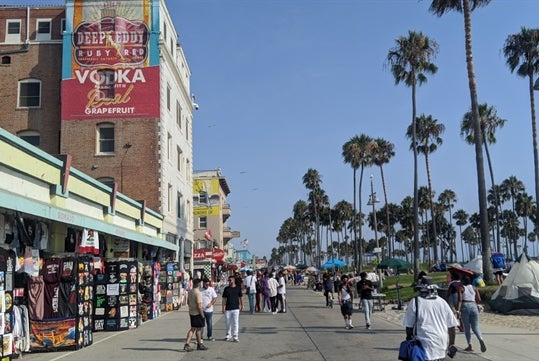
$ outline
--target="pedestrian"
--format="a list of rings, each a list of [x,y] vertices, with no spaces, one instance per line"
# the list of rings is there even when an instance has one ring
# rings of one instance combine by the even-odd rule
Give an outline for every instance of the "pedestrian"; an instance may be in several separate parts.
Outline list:
[[[262,275],[262,272],[259,271],[257,272],[256,283],[256,287],[255,308],[255,312],[261,312],[263,307],[262,305],[263,297]]]
[[[457,350],[454,344],[456,335],[455,328],[458,324],[456,317],[446,301],[437,295],[437,286],[432,284],[433,280],[431,277],[423,276],[421,282],[414,287],[419,293],[417,297],[411,299],[406,311],[404,319],[404,325],[406,329],[406,338],[410,340],[413,336],[415,326],[415,337],[420,343],[425,352],[427,360],[444,360],[447,354],[452,358]],[[417,309],[417,319],[416,316],[416,307]]]
[[[245,279],[245,292],[248,295],[249,307],[250,314],[254,314],[255,310],[256,285],[256,277],[252,272],[251,270],[247,270],[247,275]]]
[[[277,296],[278,303],[280,304],[280,308],[279,313],[286,313],[286,281],[283,273],[282,270],[279,274]]]
[[[201,279],[193,279],[193,288],[189,291],[187,300],[190,318],[190,323],[191,327],[187,334],[184,349],[185,352],[194,351],[190,344],[192,336],[195,335],[197,342],[197,350],[205,350],[209,349],[203,344],[201,333],[201,328],[204,327],[205,318],[202,306],[203,299],[200,289]]]
[[[373,310],[374,305],[373,298],[372,294],[375,289],[372,282],[367,279],[367,272],[360,272],[360,280],[356,284],[357,291],[360,298],[361,306],[365,318],[366,328],[370,330],[371,324],[371,318]]]
[[[469,276],[465,276],[462,281],[463,286],[459,295],[459,301],[457,309],[460,315],[464,329],[464,331],[468,346],[465,349],[465,351],[473,351],[471,340],[471,329],[479,340],[481,352],[486,352],[486,346],[479,327],[479,308],[478,306],[481,301],[480,295],[477,289],[472,284],[471,278]]]
[[[271,298],[270,294],[270,290],[268,286],[268,279],[269,281],[268,273],[269,272],[265,271],[261,279],[262,293],[263,312],[271,312],[272,310]]]
[[[333,307],[333,287],[334,287],[332,278],[330,274],[329,273],[325,273],[323,277],[324,282],[323,280],[324,293],[326,301],[326,307]]]
[[[460,279],[460,275],[454,271],[450,271],[451,280],[448,285],[447,290],[446,300],[456,315],[459,321],[458,329],[462,332],[463,330],[462,323],[460,319],[460,315],[457,312],[458,305],[459,301],[459,295],[462,290],[463,285]]]
[[[279,283],[276,279],[274,274],[270,274],[268,280],[268,287],[270,296],[271,310],[272,314],[276,314],[277,312],[277,299]]]
[[[232,340],[235,342],[239,342],[238,331],[239,333],[239,315],[243,308],[242,290],[240,286],[236,284],[236,276],[230,276],[228,286],[223,290],[222,299],[222,311],[225,316],[225,323],[226,335],[225,340],[228,341]]]
[[[209,279],[205,278],[203,281],[204,286],[201,290],[203,302],[202,303],[203,310],[206,322],[206,336],[208,341],[215,341],[212,332],[212,320],[214,311],[213,307],[217,299],[217,294]],[[201,336],[203,337],[204,330],[201,330]]]
[[[344,318],[345,322],[345,328],[350,329],[354,328],[352,321],[353,299],[353,293],[351,285],[348,275],[342,275],[340,281],[341,281],[339,285],[338,296],[339,303],[341,307],[341,313]]]

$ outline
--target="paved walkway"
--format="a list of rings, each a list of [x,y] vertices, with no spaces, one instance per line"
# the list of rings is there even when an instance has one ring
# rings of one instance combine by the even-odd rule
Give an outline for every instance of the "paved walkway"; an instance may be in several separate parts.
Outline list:
[[[281,314],[259,313],[252,315],[244,311],[240,317],[240,343],[224,342],[224,319],[218,302],[214,316],[214,342],[204,341],[210,350],[186,353],[182,351],[186,333],[189,328],[189,318],[186,308],[176,311],[164,313],[160,318],[146,322],[137,329],[120,332],[102,332],[94,334],[94,344],[81,350],[57,352],[24,354],[23,360],[55,361],[60,360],[78,361],[111,360],[141,361],[146,360],[222,360],[249,361],[262,359],[273,360],[306,360],[310,361],[327,360],[341,361],[346,360],[393,361],[397,359],[398,347],[405,335],[402,325],[403,311],[392,310],[389,305],[384,312],[375,312],[371,330],[365,330],[363,314],[356,311],[353,316],[354,329],[346,330],[338,307],[326,308],[323,294],[300,287],[288,287],[288,313]],[[471,360],[518,361],[536,360],[539,349],[537,343],[539,332],[512,328],[501,329],[498,325],[481,325],[488,348],[486,353],[462,351],[466,344],[463,333],[457,335],[459,350],[454,360],[461,361]],[[479,349],[476,339],[473,344]]]

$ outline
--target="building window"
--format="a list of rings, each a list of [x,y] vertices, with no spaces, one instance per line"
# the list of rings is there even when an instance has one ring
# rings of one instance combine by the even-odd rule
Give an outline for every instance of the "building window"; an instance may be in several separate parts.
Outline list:
[[[34,79],[27,79],[19,82],[19,102],[18,107],[23,108],[37,108],[41,106],[41,81]]]
[[[199,217],[199,227],[197,227],[203,229],[207,228],[207,218],[206,216],[203,216]]]
[[[3,56],[1,60],[1,64],[3,65],[7,65],[11,64],[11,57],[9,56]]]
[[[172,159],[172,135],[169,133],[167,133],[167,156],[169,161],[173,160]]]
[[[183,197],[181,193],[179,191],[177,194],[177,218],[181,219],[182,217],[182,213]]]
[[[181,129],[181,120],[182,112],[181,105],[179,101],[177,101],[176,104],[176,121],[179,128]]]
[[[169,84],[167,84],[166,99],[167,110],[170,111],[171,109],[171,88]]]
[[[189,119],[186,119],[185,134],[186,132],[186,140],[189,140],[189,128],[190,124]]]
[[[106,123],[98,125],[97,129],[98,143],[98,149],[97,153],[102,154],[113,154],[115,150],[115,132],[114,125],[110,123]]]
[[[171,184],[168,184],[168,190],[167,194],[168,198],[167,203],[167,208],[169,213],[172,212],[173,194],[172,195],[173,188]]]
[[[19,138],[23,139],[25,141],[34,146],[39,147],[40,143],[40,135],[38,132],[34,131],[24,131],[17,134]]]
[[[37,20],[36,33],[36,41],[46,41],[51,40],[51,20],[49,19],[39,19]]]
[[[202,204],[208,204],[208,196],[206,191],[203,191],[199,193],[199,203]]]
[[[7,32],[5,36],[5,42],[8,43],[20,43],[21,41],[21,20],[7,20]]]
[[[97,182],[98,181],[111,188],[112,189],[114,189],[114,178],[106,177],[100,177],[102,178],[97,178]]]
[[[177,169],[180,174],[182,171],[183,153],[180,147],[178,147],[177,150]]]

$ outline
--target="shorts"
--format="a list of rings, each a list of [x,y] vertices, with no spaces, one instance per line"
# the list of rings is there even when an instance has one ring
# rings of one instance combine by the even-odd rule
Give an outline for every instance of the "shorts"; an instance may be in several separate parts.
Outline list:
[[[341,314],[344,316],[348,316],[352,315],[353,305],[352,301],[345,301],[341,306]]]
[[[205,326],[205,321],[201,314],[197,315],[190,315],[190,323],[192,328],[201,328]]]

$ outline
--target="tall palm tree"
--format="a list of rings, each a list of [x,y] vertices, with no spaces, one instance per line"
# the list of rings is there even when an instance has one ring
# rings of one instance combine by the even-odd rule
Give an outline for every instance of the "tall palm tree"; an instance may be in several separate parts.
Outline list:
[[[488,144],[496,144],[496,138],[495,133],[497,128],[501,128],[505,125],[506,120],[499,117],[495,108],[485,103],[483,103],[478,106],[480,121],[480,125],[485,152],[487,159],[492,186],[491,190],[493,191],[496,222],[496,245],[497,249],[500,249],[500,228],[499,223],[500,201],[497,192],[497,187],[495,187],[494,174]],[[474,127],[472,112],[470,111],[465,114],[461,123],[461,129],[460,133],[468,144],[475,144]]]
[[[459,226],[460,239],[461,243],[461,251],[463,259],[464,261],[464,247],[462,231],[462,226],[466,225],[468,222],[468,215],[464,210],[460,209],[454,213],[453,217],[456,221],[456,225]]]
[[[416,137],[416,142],[411,142],[410,149],[416,147],[418,153],[424,154],[427,174],[429,197],[429,207],[431,212],[432,228],[433,232],[432,236],[434,241],[433,248],[433,256],[435,262],[439,261],[437,254],[437,243],[436,220],[433,203],[433,192],[430,169],[429,154],[433,153],[443,142],[441,135],[445,130],[445,125],[438,123],[431,115],[427,116],[422,114],[415,119]],[[412,139],[413,124],[408,127],[406,135],[409,139]]]
[[[384,201],[386,213],[386,223],[388,226],[386,234],[388,239],[388,254],[391,258],[392,250],[392,239],[390,223],[390,214],[388,204],[387,189],[383,169],[383,165],[389,163],[390,159],[395,155],[394,147],[395,148],[394,144],[380,137],[375,139],[371,142],[370,151],[371,157],[373,164],[378,166],[380,169],[381,176],[384,195]]]
[[[502,196],[503,198],[511,200],[512,206],[512,213],[516,216],[516,202],[518,195],[524,191],[525,189],[524,183],[514,176],[510,176],[510,177],[504,180],[501,185]],[[507,234],[514,243],[514,254],[516,258],[518,256],[517,245],[518,236],[518,232],[513,232],[517,234]],[[510,229],[515,231],[515,227],[511,226]]]
[[[503,50],[506,58],[506,62],[512,72],[517,71],[517,75],[528,78],[528,85],[530,101],[534,162],[535,182],[535,190],[536,202],[539,198],[539,162],[537,138],[534,92],[534,74],[539,73],[539,29],[530,29],[522,27],[520,33],[509,35],[506,40]],[[535,219],[539,221],[539,205],[535,210]]]
[[[353,169],[353,187],[354,193],[353,204],[354,214],[357,214],[356,201],[356,193],[359,205],[359,213],[361,216],[362,202],[361,192],[364,169],[370,162],[367,148],[372,140],[369,136],[362,134],[353,137],[342,146],[342,155],[344,159],[344,162],[351,165]],[[361,270],[362,264],[362,225],[361,218],[358,226],[357,221],[357,217],[353,217],[352,227],[354,238],[354,252],[355,264],[357,271]],[[359,167],[360,169],[359,193],[356,192],[356,174]],[[359,230],[359,236],[357,233]]]
[[[396,46],[389,50],[386,60],[390,67],[395,80],[395,84],[403,83],[412,89],[412,122],[413,126],[412,135],[412,142],[416,145],[416,131],[415,127],[416,111],[416,86],[424,84],[427,80],[427,74],[436,74],[438,67],[430,61],[436,56],[439,48],[437,43],[426,36],[422,32],[409,31],[407,37],[403,36],[396,39]],[[414,203],[413,207],[414,217],[414,274],[416,278],[419,273],[419,246],[418,213],[418,170],[417,149],[414,147],[413,153],[414,157],[414,178],[413,195]]]
[[[532,216],[534,211],[535,211],[533,202],[533,198],[526,193],[527,192],[523,192],[518,195],[516,203],[516,211],[518,216],[522,217],[523,222],[524,230],[523,234],[525,238],[524,241],[523,252],[527,254],[528,230],[528,219]]]
[[[477,87],[475,76],[472,47],[471,14],[476,8],[488,5],[492,0],[433,0],[429,10],[439,17],[450,11],[456,11],[462,13],[464,17],[464,22],[465,44],[467,69],[471,102],[471,108],[473,116],[475,133],[475,148],[478,190],[480,226],[480,236],[482,248],[482,255],[483,259],[490,259],[491,252],[488,229],[487,194],[485,182],[484,163],[482,149],[482,139],[479,119]],[[492,265],[491,262],[483,262],[483,272],[486,282],[490,281],[493,277]]]
[[[303,200],[298,200],[293,207],[293,218],[297,227],[300,240],[300,248],[302,252],[303,258],[303,264],[307,264],[306,257],[306,253],[304,250],[308,234],[309,234],[308,211],[308,207],[307,203]]]
[[[320,268],[321,264],[321,259],[320,254],[321,250],[320,227],[320,216],[321,187],[322,182],[321,177],[316,169],[309,168],[306,173],[303,177],[303,182],[305,187],[310,190],[309,197],[315,221],[316,244],[317,254],[317,267]]]
[[[438,202],[442,205],[443,209],[449,212],[449,218],[450,228],[453,229],[452,220],[452,216],[451,211],[455,204],[457,200],[456,193],[450,189],[446,189],[442,192],[441,192],[438,198]],[[456,256],[456,248],[454,236],[450,242],[449,249],[450,247],[450,262],[453,263],[454,261],[454,256]]]

